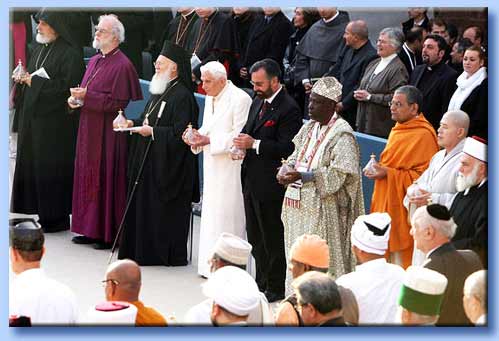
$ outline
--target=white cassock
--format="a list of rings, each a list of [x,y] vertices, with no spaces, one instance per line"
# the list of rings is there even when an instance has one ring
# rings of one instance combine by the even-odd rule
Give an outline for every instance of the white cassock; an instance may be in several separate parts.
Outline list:
[[[203,151],[203,197],[198,258],[198,273],[203,276],[208,277],[210,273],[210,268],[208,262],[212,255],[212,249],[217,239],[222,232],[228,232],[246,240],[245,216],[241,182],[241,161],[232,160],[229,151],[233,144],[233,140],[240,132],[246,123],[250,106],[252,101],[247,93],[233,85],[231,81],[227,81],[226,87],[216,97],[206,96],[202,126],[199,130],[200,134],[209,136],[211,143],[201,148],[191,148],[192,152],[197,154]]]
[[[464,145],[464,138],[447,154],[445,148],[436,153],[432,158],[428,167],[415,182],[419,186],[431,193],[432,204],[440,204],[445,206],[450,209],[453,199],[457,192],[456,185],[456,181],[460,165],[460,158]],[[412,265],[420,265],[426,260],[426,256],[419,250],[414,247]],[[410,219],[416,208],[414,204],[409,204],[408,194],[411,193],[411,185],[408,189],[406,195],[403,200],[403,204],[408,210]]]
[[[28,270],[14,276],[9,286],[9,314],[14,315],[30,317],[32,325],[75,325],[78,319],[78,308],[75,297],[71,290],[65,285],[55,280],[48,277],[42,269],[37,268]]]

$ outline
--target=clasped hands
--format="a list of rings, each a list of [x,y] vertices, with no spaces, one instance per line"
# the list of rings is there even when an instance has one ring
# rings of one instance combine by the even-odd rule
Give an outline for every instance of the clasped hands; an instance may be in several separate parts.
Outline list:
[[[183,132],[182,136],[182,140],[189,146],[195,148],[202,147],[206,145],[210,144],[210,140],[209,136],[203,135],[196,129],[192,128],[188,128]],[[190,129],[192,136],[190,140],[187,136],[187,135]]]

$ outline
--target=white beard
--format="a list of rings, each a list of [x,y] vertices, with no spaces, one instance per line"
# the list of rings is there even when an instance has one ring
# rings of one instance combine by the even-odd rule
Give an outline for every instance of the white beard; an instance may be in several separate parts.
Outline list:
[[[37,33],[36,37],[36,41],[41,44],[47,44],[52,42],[53,40],[52,38],[45,36],[39,33]]]
[[[460,171],[456,179],[456,187],[459,193],[460,192],[465,191],[465,190],[474,186],[477,185],[477,181],[478,165],[476,165],[472,171],[468,176],[463,175]]]
[[[92,47],[95,49],[100,50],[102,46],[103,45],[94,38],[93,42],[92,43]]]
[[[158,95],[163,94],[171,80],[169,74],[168,70],[162,74],[155,73],[152,78],[150,84],[149,88],[149,92],[154,95]]]

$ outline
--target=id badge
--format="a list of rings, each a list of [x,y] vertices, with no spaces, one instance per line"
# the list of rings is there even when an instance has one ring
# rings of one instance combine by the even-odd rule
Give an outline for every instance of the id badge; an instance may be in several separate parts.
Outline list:
[[[292,184],[288,186],[288,187],[285,194],[285,197],[291,200],[298,201],[300,201],[300,196],[301,188]]]

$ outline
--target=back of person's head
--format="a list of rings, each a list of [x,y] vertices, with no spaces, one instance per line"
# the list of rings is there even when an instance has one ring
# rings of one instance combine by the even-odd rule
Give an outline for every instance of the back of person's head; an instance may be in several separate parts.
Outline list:
[[[251,74],[262,69],[264,69],[268,79],[270,80],[276,76],[279,80],[281,76],[281,70],[279,64],[274,60],[269,58],[265,58],[265,59],[255,62],[251,67],[249,71],[250,73]]]
[[[297,296],[298,304],[302,306],[309,304],[313,306],[318,312],[324,315],[334,311],[342,309],[342,303],[340,293],[338,287],[333,278],[326,274],[315,271],[309,271],[291,282]]]
[[[318,11],[317,12],[317,8],[306,7],[302,7],[303,15],[304,20],[307,26],[311,26],[317,21],[321,18]]]
[[[363,263],[373,259],[380,258],[384,256],[388,247],[391,225],[391,216],[387,213],[374,212],[368,215],[362,215],[356,218],[351,230],[351,243],[358,263]]]
[[[44,244],[44,235],[41,228],[34,220],[30,219],[9,227],[9,241],[11,248],[17,252],[24,262],[39,262],[43,256]]]
[[[413,43],[417,41],[421,42],[422,44],[423,38],[423,28],[421,27],[413,27],[406,33],[405,38],[406,42],[409,43]]]
[[[399,293],[398,304],[402,308],[401,315],[401,322],[408,325],[433,324],[438,320],[445,292],[448,282],[447,278],[438,272],[433,270],[418,266],[409,266],[406,271],[403,283]]]
[[[407,97],[406,98],[408,104],[417,104],[418,108],[418,113],[419,113],[422,107],[423,103],[423,95],[421,91],[417,87],[410,85],[405,85],[400,87],[395,90],[395,93],[399,94],[403,94]]]
[[[473,45],[472,41],[467,38],[461,38],[457,40],[457,52],[461,54],[464,54],[465,50],[472,46],[474,46]]]
[[[486,313],[487,311],[487,270],[479,270],[469,275],[465,281],[463,290],[464,296],[471,297],[475,298],[481,309]]]
[[[457,227],[452,218],[449,211],[445,206],[438,204],[432,204],[430,205],[422,206],[417,209],[414,214],[411,221],[412,225],[417,225],[421,228],[432,227],[438,235],[446,239],[450,240],[454,235]]]
[[[109,265],[106,272],[106,293],[108,293],[108,287],[110,292],[107,296],[108,300],[134,301],[138,300],[138,298],[141,286],[141,270],[137,263],[129,259],[124,259],[113,262]]]

